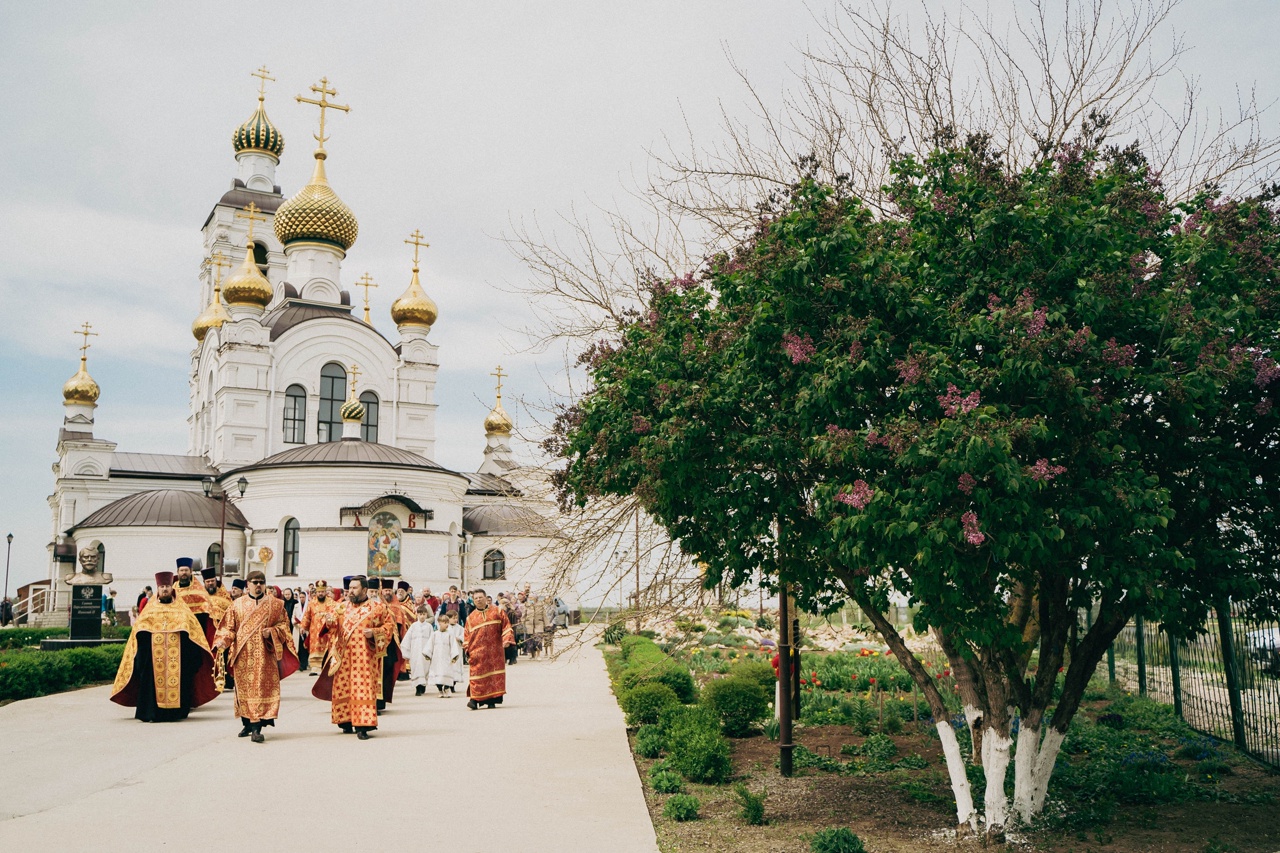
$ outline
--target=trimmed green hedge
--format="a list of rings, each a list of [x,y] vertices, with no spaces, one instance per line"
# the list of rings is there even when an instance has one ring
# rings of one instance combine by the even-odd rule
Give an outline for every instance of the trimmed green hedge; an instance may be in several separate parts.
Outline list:
[[[701,701],[719,717],[725,735],[738,738],[748,736],[754,726],[768,715],[769,697],[757,681],[748,677],[732,676],[728,678],[714,680],[703,687]]]
[[[18,627],[0,630],[0,650],[17,649],[29,647],[38,647],[42,639],[48,638],[69,637],[69,630],[65,628],[32,628]],[[102,633],[103,638],[118,639],[127,639],[132,629],[127,626],[103,626]]]
[[[106,646],[71,649],[63,651],[47,652],[22,650],[0,652],[0,701],[25,699],[59,692],[90,684],[112,680],[119,666],[125,646],[120,644]]]

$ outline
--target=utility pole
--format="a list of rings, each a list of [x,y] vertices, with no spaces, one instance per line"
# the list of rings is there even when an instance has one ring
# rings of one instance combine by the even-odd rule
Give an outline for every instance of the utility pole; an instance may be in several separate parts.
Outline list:
[[[635,561],[634,565],[635,571],[635,599],[634,604],[636,612],[636,630],[637,634],[642,628],[641,622],[640,601],[641,586],[640,577],[640,510],[638,505],[635,512],[635,530],[634,555]]]
[[[791,684],[792,680],[791,641],[791,623],[788,609],[789,597],[788,586],[781,582],[779,589],[779,635],[778,650],[779,658],[778,681],[779,744],[780,752],[780,771],[782,776],[789,777],[793,775],[793,741],[792,695]]]

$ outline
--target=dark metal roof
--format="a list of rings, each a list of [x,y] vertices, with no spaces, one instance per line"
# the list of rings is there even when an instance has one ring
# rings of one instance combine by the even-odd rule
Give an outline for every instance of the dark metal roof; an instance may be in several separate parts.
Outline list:
[[[224,479],[243,471],[272,467],[294,467],[320,465],[341,465],[406,468],[435,471],[458,476],[463,476],[440,466],[420,454],[392,446],[358,440],[343,440],[298,446],[281,452],[223,475]]]
[[[285,200],[278,187],[271,193],[248,189],[235,179],[232,189],[225,193],[210,212],[202,228],[208,225],[213,216],[214,211],[218,205],[233,207],[239,209],[246,209],[250,202],[254,203],[262,213],[273,215]]]
[[[136,493],[115,501],[96,511],[67,531],[69,535],[82,528],[155,526],[160,527],[190,527],[216,530],[220,528],[223,508],[221,501],[215,498],[207,498],[202,493],[175,489],[163,489]],[[226,506],[226,526],[243,529],[248,527],[247,521],[235,505],[229,501]]]
[[[470,486],[466,494],[473,495],[516,496],[522,495],[520,490],[509,481],[496,475],[483,473],[468,473],[464,474],[470,482]]]
[[[521,534],[536,535],[546,527],[546,521],[531,509],[515,505],[490,505],[468,508],[463,511],[463,527],[467,532],[477,535],[516,535]]]
[[[294,298],[287,298],[262,319],[263,325],[270,329],[270,340],[274,341],[289,330],[307,321],[319,319],[336,319],[348,321],[369,329],[382,337],[376,329],[352,315],[352,310],[349,304],[338,305],[309,302]]]
[[[212,466],[201,456],[123,452],[115,452],[112,456],[110,467],[111,476],[130,477],[145,477],[171,479],[199,479],[218,476],[218,470]]]

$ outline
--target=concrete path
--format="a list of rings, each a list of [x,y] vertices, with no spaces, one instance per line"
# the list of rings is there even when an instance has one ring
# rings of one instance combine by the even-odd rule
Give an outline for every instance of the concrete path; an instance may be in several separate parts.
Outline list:
[[[132,719],[132,711],[109,703],[109,687],[99,687],[0,706],[0,837],[6,850],[95,851],[185,851],[230,845],[229,849],[353,853],[374,849],[442,849],[457,853],[486,850],[657,852],[657,844],[625,736],[623,717],[612,696],[600,651],[585,645],[553,661],[522,661],[509,669],[507,703],[494,710],[468,711],[463,698],[414,697],[402,681],[372,740],[361,742],[330,725],[328,704],[309,696],[313,679],[303,672],[285,680],[280,720],[261,746],[239,738],[230,695],[220,697],[179,724],[145,724]]]

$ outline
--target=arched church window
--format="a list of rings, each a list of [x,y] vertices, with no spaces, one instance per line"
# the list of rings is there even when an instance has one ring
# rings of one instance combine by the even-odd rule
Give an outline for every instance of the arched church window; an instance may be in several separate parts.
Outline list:
[[[483,578],[487,580],[501,580],[505,579],[505,556],[502,551],[494,549],[485,553],[483,561]]]
[[[205,564],[207,568],[216,569],[220,575],[222,572],[222,562],[221,547],[219,543],[212,543],[207,550]]]
[[[289,386],[286,392],[283,420],[284,443],[305,444],[306,402],[306,390],[300,385],[295,384]]]
[[[266,247],[261,243],[255,242],[253,248],[254,262],[265,277],[269,265],[269,261]]]
[[[283,575],[297,575],[300,549],[300,525],[296,518],[291,518],[284,524],[282,572]]]
[[[347,371],[339,364],[329,363],[322,368],[321,375],[320,404],[318,422],[318,442],[337,441],[341,439],[342,429],[340,410],[345,401],[347,381]]]
[[[359,399],[365,409],[365,416],[362,422],[362,439],[366,442],[376,443],[378,439],[379,407],[379,399],[376,393],[368,391],[361,394]]]
[[[98,572],[106,572],[105,553],[106,551],[104,543],[99,542],[97,546],[98,558]]]

